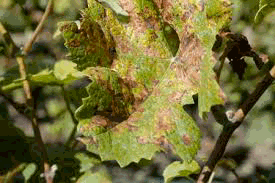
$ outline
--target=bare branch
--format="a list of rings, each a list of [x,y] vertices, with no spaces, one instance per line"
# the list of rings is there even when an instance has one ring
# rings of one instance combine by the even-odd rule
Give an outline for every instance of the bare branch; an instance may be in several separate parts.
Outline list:
[[[48,0],[48,4],[46,8],[45,13],[43,15],[41,20],[36,28],[36,29],[33,34],[31,39],[26,43],[23,49],[23,50],[25,53],[26,54],[30,52],[32,48],[32,46],[38,35],[41,31],[43,27],[43,25],[45,22],[51,11],[53,4],[53,0]]]
[[[1,34],[3,39],[8,52],[8,57],[13,57],[15,54],[19,49],[15,44],[11,37],[9,33],[4,27],[2,23],[0,21],[0,34]]]
[[[31,109],[31,116],[32,126],[36,140],[43,155],[43,158],[41,158],[41,161],[44,166],[43,167],[43,172],[46,173],[50,171],[50,166],[48,162],[48,158],[47,151],[44,145],[39,128],[37,121],[36,115],[36,111],[34,105],[31,89],[30,83],[28,79],[27,78],[26,66],[24,60],[24,56],[29,53],[32,47],[32,45],[36,39],[38,34],[41,32],[43,25],[49,14],[53,4],[53,0],[49,0],[48,3],[47,7],[43,16],[32,37],[25,45],[23,49],[24,53],[23,52],[24,55],[19,55],[16,58],[17,61],[19,65],[19,69],[20,75],[23,80],[23,88],[26,96],[27,102],[28,107]],[[52,182],[52,180],[45,177],[46,178],[48,183]]]
[[[225,113],[223,113],[223,117],[219,119],[221,119],[226,120],[223,122],[224,126],[223,129],[215,145],[214,149],[211,154],[208,161],[204,167],[203,168],[197,181],[197,183],[206,183],[209,179],[214,170],[215,167],[217,163],[221,158],[223,155],[225,151],[226,146],[234,131],[240,126],[247,114],[266,90],[272,83],[272,82],[275,78],[275,66],[273,66],[273,68],[268,72],[263,80],[257,86],[254,92],[251,94],[249,96],[240,107],[234,114],[234,116],[230,119],[227,118]],[[213,107],[211,111],[216,112]]]

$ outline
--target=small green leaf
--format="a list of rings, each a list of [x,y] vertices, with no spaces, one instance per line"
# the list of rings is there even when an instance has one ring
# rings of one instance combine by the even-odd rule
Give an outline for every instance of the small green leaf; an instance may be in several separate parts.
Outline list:
[[[75,69],[74,68],[74,63],[64,60],[60,62],[59,62],[54,66],[54,70],[45,69],[36,74],[32,75],[28,75],[28,79],[29,79],[32,85],[40,86],[49,85],[61,85],[68,84],[84,76],[83,74]],[[10,83],[6,85],[1,86],[1,91],[6,92],[14,90],[23,86],[23,80],[21,79],[18,79],[14,80]]]
[[[90,182],[95,183],[111,183],[112,181],[110,176],[107,171],[105,167],[101,166],[103,167],[99,167],[97,170],[93,171],[89,170],[84,173],[85,174],[81,176],[77,181],[79,183],[86,183]]]
[[[75,158],[77,159],[81,162],[80,165],[81,167],[80,172],[84,172],[90,169],[96,165],[100,164],[102,162],[94,157],[90,156],[83,152],[80,152],[75,154]]]
[[[74,63],[68,60],[59,60],[54,66],[54,75],[55,75],[57,79],[62,80],[64,80],[63,81],[67,79],[67,81],[70,77],[73,78],[80,78],[84,75],[82,73],[77,70],[76,69],[77,64]]]
[[[98,2],[104,6],[104,7],[109,8],[115,13],[119,21],[127,23],[129,20],[129,16],[127,12],[122,9],[120,5],[119,5],[117,0],[98,0]]]
[[[28,164],[27,166],[22,173],[25,178],[25,182],[27,182],[34,173],[35,172],[37,167],[36,164],[32,163]]]
[[[200,169],[200,167],[196,161],[194,160],[193,159],[191,163],[187,163],[186,161],[182,162],[177,161],[172,163],[173,164],[168,165],[164,171],[163,175],[165,180],[165,183],[169,183],[176,177],[186,177],[190,175],[191,174],[195,173],[199,173]]]

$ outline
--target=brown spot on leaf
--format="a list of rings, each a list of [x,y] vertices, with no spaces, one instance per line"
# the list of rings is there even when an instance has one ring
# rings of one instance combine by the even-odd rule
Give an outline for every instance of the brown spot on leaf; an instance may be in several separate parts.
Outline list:
[[[189,28],[187,26],[185,31],[182,34],[181,42],[179,50],[179,59],[175,65],[175,74],[176,72],[178,82],[184,82],[186,87],[192,87],[195,85],[197,85],[200,78],[200,66],[201,60],[204,54],[204,51],[200,43],[200,40],[193,35],[193,34],[188,32]]]
[[[174,103],[175,102],[180,103],[183,95],[183,92],[174,92],[173,94],[169,96],[168,100],[170,101],[168,102]]]
[[[146,100],[149,94],[149,93],[145,87],[140,93],[141,94],[136,95],[135,97],[135,101],[133,105],[133,107],[135,110],[139,110],[138,109],[140,105],[141,104]]]
[[[164,0],[156,2],[157,6],[159,6],[161,11],[161,14],[165,22],[167,22],[171,23],[172,19],[172,17],[173,17],[171,13],[173,5],[173,1],[172,3],[171,0]]]
[[[133,132],[134,131],[138,131],[138,127],[136,125],[129,123],[127,123],[127,127],[129,131]]]
[[[125,122],[121,123],[113,128],[112,130],[116,133],[124,133],[126,129],[130,132],[137,131],[138,129],[137,125],[134,124],[130,122],[126,121],[123,121]]]
[[[93,53],[96,53],[96,48],[94,46],[90,45],[86,47],[85,52],[86,55]]]
[[[163,109],[158,112],[157,121],[155,129],[158,131],[168,131],[172,129],[174,125],[172,125],[173,123],[171,120],[172,111],[168,109]]]
[[[144,108],[142,107],[141,107],[136,111],[140,112],[144,112]]]
[[[115,126],[116,124],[110,121],[107,117],[99,115],[95,115],[97,116],[93,116],[91,121],[94,125],[99,126],[106,128],[111,128]]]
[[[152,82],[154,87],[156,87],[156,86],[159,82],[159,80],[153,80]]]
[[[84,144],[97,144],[96,137],[78,137],[75,139],[83,143]]]
[[[143,136],[139,136],[137,137],[136,138],[137,142],[140,144],[149,144],[150,142],[148,138],[149,137]]]
[[[69,47],[75,48],[80,46],[80,41],[76,39],[72,39],[74,40],[67,41],[69,42],[67,43]]]
[[[182,141],[183,141],[185,145],[190,145],[192,140],[191,141],[191,137],[187,134],[183,134],[185,135],[182,135]]]
[[[164,136],[163,136],[156,138],[153,140],[153,144],[155,144],[161,147],[162,148],[164,148],[166,150],[172,150],[173,146]]]

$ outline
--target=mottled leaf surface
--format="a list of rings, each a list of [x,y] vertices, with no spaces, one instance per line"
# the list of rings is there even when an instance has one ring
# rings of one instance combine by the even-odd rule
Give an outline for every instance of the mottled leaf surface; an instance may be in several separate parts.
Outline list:
[[[80,44],[75,49],[68,46],[71,55],[78,68],[92,81],[87,88],[89,97],[83,99],[83,105],[77,110],[76,115],[80,122],[78,128],[87,138],[86,143],[89,151],[99,154],[102,160],[117,160],[121,166],[125,166],[132,162],[137,162],[142,158],[151,159],[156,151],[171,151],[181,157],[184,162],[191,163],[200,146],[200,132],[195,122],[183,109],[183,105],[193,103],[192,95],[199,93],[199,109],[201,115],[209,111],[211,106],[223,102],[220,96],[220,88],[216,82],[213,70],[212,48],[215,41],[215,37],[221,27],[227,25],[230,20],[231,10],[227,1],[218,0],[209,0],[206,5],[193,1],[173,1],[165,0],[161,1],[145,0],[118,0],[118,5],[130,16],[129,23],[121,23],[114,12],[109,8],[103,6],[95,0],[90,0],[88,9],[83,12],[83,20],[80,29],[67,26],[64,33],[67,45],[73,41],[77,42],[78,37],[89,29],[94,43],[88,43],[88,39],[83,40],[79,38]],[[90,54],[75,54],[81,50],[86,50],[88,46],[98,50]],[[109,50],[110,42],[114,47],[111,53],[107,51],[102,56],[100,50]],[[95,34],[101,30],[103,36],[93,36],[93,29]],[[102,61],[92,63],[95,57]],[[110,61],[102,62],[106,57]],[[90,25],[97,25],[94,29]],[[116,56],[111,56],[114,52]]]

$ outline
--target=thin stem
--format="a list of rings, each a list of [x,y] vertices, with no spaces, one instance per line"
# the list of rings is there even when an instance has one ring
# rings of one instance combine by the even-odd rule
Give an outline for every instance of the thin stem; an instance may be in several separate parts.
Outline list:
[[[33,34],[31,39],[26,43],[23,49],[23,50],[25,53],[25,54],[29,53],[30,50],[31,52],[32,46],[38,35],[41,31],[43,27],[43,25],[48,17],[51,11],[53,4],[53,0],[49,0],[45,11],[43,15],[41,20],[36,28],[36,29]]]
[[[2,23],[0,21],[0,32],[4,41],[5,46],[6,46],[8,54],[7,56],[10,58],[10,57],[14,56],[14,55],[19,49],[15,44],[9,33],[4,27]]]
[[[247,114],[266,90],[272,83],[272,82],[275,78],[275,67],[274,65],[270,72],[268,72],[263,80],[257,86],[253,93],[249,95],[249,96],[240,107],[234,114],[234,115],[229,121],[227,117],[224,117],[225,121],[223,122],[224,126],[224,127],[215,145],[215,147],[210,156],[208,161],[202,170],[197,181],[197,183],[206,183],[209,179],[214,170],[215,167],[217,163],[221,158],[223,155],[225,151],[226,146],[234,131],[240,126]],[[222,115],[226,116],[226,113]]]
[[[35,138],[42,152],[43,156],[42,160],[41,161],[43,165],[43,172],[46,173],[50,171],[50,166],[48,162],[48,156],[47,151],[43,142],[39,128],[37,121],[36,114],[35,116],[36,112],[34,105],[31,89],[30,83],[28,79],[27,78],[26,66],[24,60],[25,59],[23,55],[20,55],[16,57],[16,59],[19,65],[19,69],[20,75],[23,80],[23,88],[26,96],[27,104],[31,110],[31,115],[32,127],[34,132]],[[32,47],[32,45],[41,31],[43,27],[43,25],[49,14],[52,8],[53,2],[52,0],[49,0],[44,14],[32,37],[25,45],[23,49],[25,55],[27,55],[30,51]],[[49,176],[45,176],[46,181],[49,183],[53,181]]]
[[[67,97],[66,92],[64,86],[61,86],[62,90],[62,92],[66,105],[67,108],[69,112],[75,126],[74,127],[73,131],[71,133],[69,138],[65,144],[65,147],[69,147],[70,143],[72,142],[75,137],[75,136],[77,129],[78,122],[74,115],[74,113],[71,108],[70,106],[70,102],[68,96]]]

